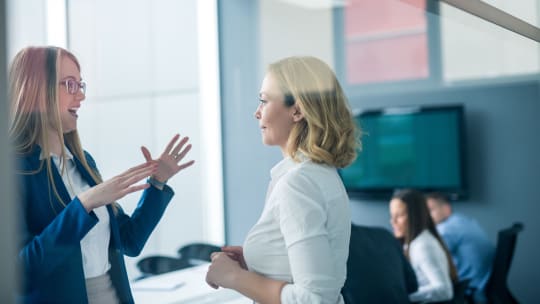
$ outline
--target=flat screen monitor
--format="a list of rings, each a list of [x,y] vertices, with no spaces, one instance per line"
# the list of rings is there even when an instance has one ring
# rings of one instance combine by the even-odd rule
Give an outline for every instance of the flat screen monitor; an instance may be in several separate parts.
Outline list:
[[[362,129],[362,147],[355,162],[340,171],[341,177],[348,192],[353,195],[387,198],[397,189],[412,188],[426,192],[436,191],[444,193],[451,199],[464,198],[467,194],[467,187],[465,169],[465,141],[463,109],[463,105],[452,105],[448,106],[424,107],[408,107],[390,108],[365,111],[355,115],[356,122]]]

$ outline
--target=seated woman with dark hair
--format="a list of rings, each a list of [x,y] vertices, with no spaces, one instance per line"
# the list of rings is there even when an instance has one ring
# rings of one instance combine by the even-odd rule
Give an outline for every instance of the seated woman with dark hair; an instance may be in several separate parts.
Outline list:
[[[391,222],[395,237],[401,240],[406,255],[409,259],[417,277],[419,289],[408,296],[412,302],[437,302],[450,300],[453,296],[453,283],[457,278],[455,266],[447,249],[437,231],[428,211],[425,195],[415,190],[403,190],[394,194],[390,202],[390,208]]]

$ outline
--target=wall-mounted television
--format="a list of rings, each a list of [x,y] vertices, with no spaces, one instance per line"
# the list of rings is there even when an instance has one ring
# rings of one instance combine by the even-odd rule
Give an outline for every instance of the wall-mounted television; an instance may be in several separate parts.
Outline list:
[[[362,128],[362,149],[354,163],[339,171],[348,193],[352,196],[358,196],[387,199],[395,189],[412,188],[427,192],[436,191],[444,193],[451,199],[463,198],[467,196],[467,180],[466,175],[464,109],[462,105],[448,105],[444,106],[416,107],[397,107],[363,111],[355,115],[356,123]]]

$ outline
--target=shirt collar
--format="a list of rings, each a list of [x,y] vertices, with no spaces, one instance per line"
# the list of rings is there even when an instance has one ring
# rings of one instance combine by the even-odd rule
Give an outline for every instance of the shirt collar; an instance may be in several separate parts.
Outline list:
[[[68,148],[64,145],[65,157],[66,160],[71,160],[73,159],[73,155]],[[42,150],[41,150],[39,159],[41,160],[45,159],[44,151]],[[58,159],[59,157],[59,155],[57,155],[51,152],[49,156],[53,158]]]
[[[298,162],[294,160],[289,156],[283,159],[272,168],[270,172],[271,176],[272,179],[276,179],[282,176],[286,173],[292,168],[299,164],[309,160],[310,159],[300,152],[297,152],[297,156]]]

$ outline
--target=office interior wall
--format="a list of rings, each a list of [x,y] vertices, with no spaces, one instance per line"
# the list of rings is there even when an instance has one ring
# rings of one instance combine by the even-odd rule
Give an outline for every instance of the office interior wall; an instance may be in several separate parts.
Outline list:
[[[540,113],[540,87],[537,81],[504,85],[487,85],[478,87],[456,88],[431,92],[411,93],[360,98],[352,101],[353,106],[359,106],[375,108],[390,106],[411,105],[433,105],[451,103],[463,103],[465,107],[467,146],[466,155],[468,159],[467,173],[470,181],[470,196],[467,200],[454,202],[454,210],[477,219],[495,245],[498,230],[508,227],[515,221],[522,221],[526,228],[518,237],[517,247],[508,281],[510,288],[523,303],[534,303],[540,296],[539,292],[533,282],[540,280],[540,274],[534,270],[540,268],[540,263],[536,257],[540,254],[540,245],[537,241],[540,225],[536,216],[540,211],[540,207],[537,203],[540,192],[538,185],[540,178],[540,171],[534,168],[540,168],[540,140],[537,133],[540,128],[540,122],[537,118]],[[381,226],[390,229],[388,205],[386,201],[352,198],[351,203],[353,221],[359,224]]]
[[[2,212],[0,212],[0,242],[2,245],[2,250],[0,250],[0,269],[2,269],[0,276],[0,303],[15,303],[15,292],[18,279],[13,261],[16,256],[15,242],[16,236],[15,230],[16,206],[12,191],[13,169],[7,135],[7,124],[3,123],[0,126],[0,169],[0,182],[0,193],[2,193]],[[6,16],[6,1],[0,0],[0,121],[6,122],[8,118],[7,88],[7,65],[8,51],[6,35],[7,31]]]
[[[508,281],[511,289],[521,302],[531,303],[540,298],[540,293],[531,282],[540,281],[540,275],[530,269],[538,269],[540,264],[535,257],[540,253],[540,244],[535,241],[540,230],[535,214],[540,211],[540,207],[535,202],[540,194],[536,181],[540,179],[540,159],[536,156],[540,150],[540,139],[536,134],[540,126],[536,118],[540,114],[539,77],[537,65],[538,60],[538,44],[491,24],[486,24],[476,18],[446,7],[441,12],[439,20],[441,24],[441,66],[441,83],[416,83],[404,89],[396,86],[386,89],[380,85],[379,91],[366,87],[369,94],[348,94],[353,108],[377,108],[404,105],[429,105],[462,103],[466,106],[468,177],[470,182],[470,196],[467,200],[455,202],[454,210],[476,218],[485,229],[495,245],[498,230],[508,227],[515,221],[523,222],[526,228],[519,237],[518,244]],[[388,209],[388,203],[384,201],[352,198],[353,221],[360,224],[383,226],[390,229]]]
[[[332,9],[326,8],[308,8],[288,3],[285,1],[265,0],[261,0],[259,8],[260,37],[259,41],[261,54],[261,68],[263,72],[268,64],[288,56],[299,56],[306,55],[318,57],[333,67],[334,56],[333,48],[328,42],[333,40],[332,29]]]
[[[19,50],[27,46],[34,45],[45,45],[47,42],[47,26],[46,5],[47,1],[41,0],[27,0],[23,1],[13,0],[7,0],[7,12],[6,21],[9,26],[7,34],[7,54],[9,62],[14,57]]]
[[[540,72],[540,44],[532,40],[494,25],[482,19],[473,17],[465,12],[446,4],[441,4],[440,10],[441,46],[441,62],[443,74],[442,78],[447,82],[453,82],[466,80],[483,79],[487,80],[498,77],[524,75]],[[527,0],[505,6],[514,9],[516,16],[523,18],[533,24],[537,24],[538,16],[537,0]]]
[[[540,292],[534,283],[540,280],[540,274],[535,270],[539,268],[540,243],[536,241],[540,228],[535,216],[540,212],[538,179],[540,181],[540,139],[537,134],[540,124],[536,117],[540,114],[540,87],[537,75],[528,75],[525,79],[508,73],[506,78],[500,80],[484,78],[438,86],[421,84],[401,90],[388,90],[381,86],[379,91],[369,90],[370,94],[359,96],[349,96],[353,107],[375,108],[400,105],[433,105],[451,103],[463,103],[466,109],[468,170],[471,192],[468,200],[455,202],[455,210],[476,218],[495,243],[498,230],[509,226],[515,221],[523,221],[525,229],[519,237],[517,248],[509,279],[510,288],[523,303],[535,303],[540,297]],[[252,132],[251,127],[256,126],[252,118],[246,116],[253,113],[255,106],[253,98],[249,91],[258,92],[263,65],[273,56],[281,56],[285,51],[276,49],[272,55],[258,47],[271,45],[271,41],[259,41],[271,37],[277,37],[279,32],[268,35],[262,32],[260,14],[270,14],[271,10],[257,10],[252,3],[248,10],[243,1],[231,1],[220,5],[222,61],[222,86],[225,93],[222,97],[223,114],[224,172],[226,187],[225,203],[227,240],[235,244],[241,244],[250,227],[258,219],[269,179],[268,171],[280,157],[279,149],[262,146],[258,132]],[[388,202],[353,198],[351,204],[353,221],[359,224],[389,227]],[[521,60],[515,60],[519,64],[513,66],[508,62],[499,62],[506,65],[505,71],[524,71],[520,68]],[[332,46],[334,38],[320,43]],[[268,20],[279,17],[271,15],[263,17]],[[283,35],[287,35],[286,29],[279,29]],[[258,1],[261,8],[265,1]],[[269,29],[275,30],[279,25]],[[526,47],[532,46],[527,42]]]
[[[258,102],[258,92],[260,80],[262,80],[260,60],[259,43],[258,1],[247,0],[219,1],[218,8],[220,55],[221,107],[223,154],[223,172],[225,211],[225,226],[226,244],[241,245],[248,230],[258,220],[257,216],[262,210],[262,205],[265,183],[268,179],[267,171],[276,155],[276,151],[264,148],[261,143],[258,125],[253,115]]]

